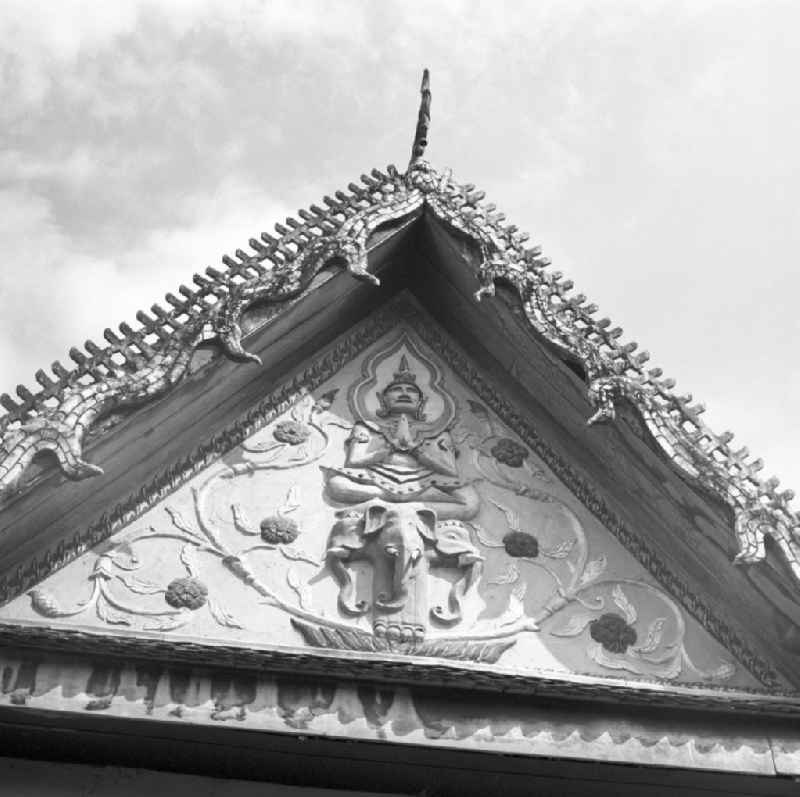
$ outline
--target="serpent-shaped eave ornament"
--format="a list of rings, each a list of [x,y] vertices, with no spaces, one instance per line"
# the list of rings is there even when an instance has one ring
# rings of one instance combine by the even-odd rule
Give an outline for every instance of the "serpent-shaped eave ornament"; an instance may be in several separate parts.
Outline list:
[[[251,238],[252,254],[237,250],[239,261],[228,275],[214,272],[222,284],[213,287],[215,306],[195,312],[185,323],[175,323],[156,348],[142,356],[127,358],[126,367],[106,376],[83,366],[66,378],[50,407],[40,401],[16,429],[6,421],[0,449],[0,500],[17,489],[22,474],[39,451],[53,451],[67,477],[79,480],[102,471],[82,459],[82,440],[90,425],[117,409],[142,404],[167,392],[185,375],[197,344],[214,337],[232,360],[261,362],[258,357],[242,348],[242,315],[255,304],[284,302],[301,294],[326,263],[340,261],[352,275],[378,285],[378,279],[368,272],[367,246],[370,236],[382,225],[400,221],[425,209],[448,227],[476,243],[480,254],[477,299],[494,294],[496,280],[515,286],[530,325],[562,353],[583,363],[589,385],[588,396],[595,410],[588,424],[614,420],[616,403],[624,399],[637,409],[655,440],[678,467],[735,509],[735,530],[740,549],[734,561],[750,564],[765,559],[764,536],[769,534],[780,547],[795,577],[800,581],[800,519],[789,507],[792,491],[777,492],[778,479],[759,480],[760,460],[748,461],[748,451],[731,449],[732,433],[716,434],[701,421],[702,405],[691,405],[691,397],[673,394],[674,380],[662,379],[661,369],[644,370],[650,354],[636,351],[636,342],[619,343],[622,330],[610,327],[609,320],[592,318],[598,309],[581,294],[570,295],[573,283],[551,269],[539,247],[524,248],[528,236],[505,220],[474,186],[457,183],[448,172],[440,175],[424,158],[430,119],[430,89],[427,70],[423,77],[419,115],[409,166],[403,175],[393,167],[361,177],[366,189],[350,183],[350,195],[338,192],[336,201],[326,197],[328,211],[316,207],[300,213],[303,223],[288,219],[289,228],[276,225],[280,238],[261,235],[268,247]],[[234,278],[246,267],[258,275],[237,283]],[[94,379],[90,385],[80,383],[89,372]]]
[[[521,298],[526,316],[532,327],[559,350],[582,363],[588,384],[588,397],[596,412],[588,419],[588,425],[615,420],[617,402],[624,400],[637,409],[653,438],[673,463],[686,475],[733,508],[735,515],[735,532],[739,548],[733,562],[748,565],[765,559],[764,535],[770,535],[779,546],[795,578],[800,582],[800,516],[788,506],[794,495],[793,490],[778,491],[779,479],[760,480],[758,473],[764,467],[761,460],[750,460],[747,448],[735,450],[729,445],[734,433],[716,434],[699,418],[706,408],[701,404],[692,405],[692,395],[679,396],[672,392],[675,381],[662,378],[662,369],[643,369],[650,356],[647,352],[635,353],[638,343],[617,343],[623,330],[610,327],[609,319],[594,320],[595,305],[586,305],[585,295],[568,295],[574,285],[559,272],[544,272],[549,261],[541,257],[539,248],[524,250],[519,247],[515,227],[502,229],[494,219],[477,213],[473,220],[486,227],[481,239],[482,263],[479,272],[480,287],[475,298],[494,295],[497,280],[513,285]],[[490,244],[504,240],[506,245],[495,248]],[[491,241],[485,251],[483,241]]]

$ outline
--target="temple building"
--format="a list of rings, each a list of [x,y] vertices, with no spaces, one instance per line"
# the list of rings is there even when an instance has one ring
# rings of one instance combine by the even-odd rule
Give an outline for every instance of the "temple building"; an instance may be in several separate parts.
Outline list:
[[[318,795],[332,793],[428,795],[790,795],[800,788],[800,521],[774,480],[761,480],[760,462],[703,423],[702,410],[609,323],[478,190],[425,161],[431,98],[426,71],[409,167],[378,169],[262,235],[137,318],[69,355],[74,363],[36,372],[38,387],[0,396],[0,708],[2,794],[76,794],[92,778],[114,794]]]

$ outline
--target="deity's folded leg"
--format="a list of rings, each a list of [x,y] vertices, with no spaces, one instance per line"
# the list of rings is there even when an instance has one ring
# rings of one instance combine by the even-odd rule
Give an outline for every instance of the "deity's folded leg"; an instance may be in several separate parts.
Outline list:
[[[432,502],[422,498],[436,512],[438,520],[470,520],[478,514],[480,507],[480,498],[475,488],[470,485],[466,485],[450,491],[449,500]]]
[[[377,485],[366,483],[362,484],[341,474],[328,475],[326,488],[328,497],[332,500],[344,504],[351,505],[374,499],[383,497],[384,491]]]

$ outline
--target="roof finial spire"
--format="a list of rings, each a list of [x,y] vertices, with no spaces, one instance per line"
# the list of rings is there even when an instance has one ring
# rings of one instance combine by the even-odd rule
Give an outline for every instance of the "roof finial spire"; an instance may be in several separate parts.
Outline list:
[[[431,96],[430,87],[429,70],[424,68],[420,90],[421,98],[416,129],[412,149],[410,164],[417,162],[423,158],[428,141],[427,140],[428,132],[430,124],[430,116]]]

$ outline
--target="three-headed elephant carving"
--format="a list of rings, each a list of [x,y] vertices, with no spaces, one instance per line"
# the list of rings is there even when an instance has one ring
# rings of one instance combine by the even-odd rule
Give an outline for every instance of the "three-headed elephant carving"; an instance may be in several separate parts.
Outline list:
[[[359,511],[347,510],[341,513],[331,531],[327,551],[327,563],[340,585],[339,606],[346,614],[357,615],[372,611],[374,633],[399,641],[415,641],[423,639],[429,618],[441,624],[450,625],[461,619],[461,599],[477,579],[483,559],[472,542],[467,527],[456,521],[437,522],[435,510],[420,503],[390,504],[373,500]],[[428,575],[430,567],[443,567],[458,570],[458,575],[448,595],[447,606],[438,605],[428,612]],[[368,560],[372,567],[372,602],[354,599],[355,586],[347,565],[358,560]]]

